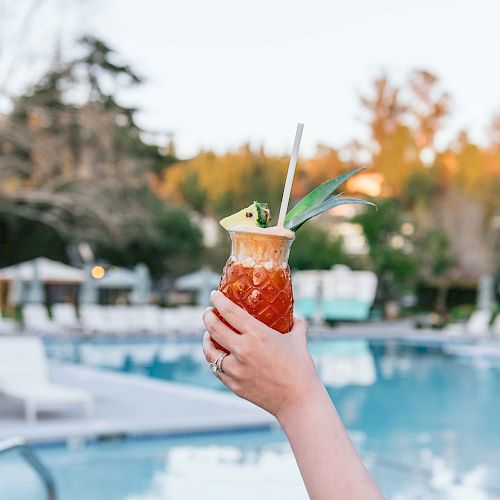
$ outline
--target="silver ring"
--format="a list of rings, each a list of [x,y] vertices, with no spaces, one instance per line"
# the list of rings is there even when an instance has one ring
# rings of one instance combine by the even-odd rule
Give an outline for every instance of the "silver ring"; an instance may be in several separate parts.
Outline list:
[[[224,374],[224,370],[222,368],[222,362],[224,358],[229,354],[226,353],[221,353],[213,363],[210,363],[210,368],[211,370],[214,374],[218,371]]]

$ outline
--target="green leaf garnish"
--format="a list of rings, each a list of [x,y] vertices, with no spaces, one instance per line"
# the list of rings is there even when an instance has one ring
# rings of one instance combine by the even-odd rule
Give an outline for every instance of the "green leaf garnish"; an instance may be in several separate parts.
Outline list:
[[[366,200],[354,198],[341,198],[337,196],[331,196],[320,204],[315,206],[309,210],[304,211],[297,216],[289,218],[287,214],[285,221],[285,227],[293,231],[297,231],[302,225],[310,219],[337,206],[345,204],[359,204],[370,205],[376,207],[374,203]]]
[[[353,175],[365,168],[366,167],[361,167],[342,174],[321,184],[308,194],[301,199],[287,214],[285,218],[285,226],[288,220],[289,221],[301,214],[324,202],[340,185]]]

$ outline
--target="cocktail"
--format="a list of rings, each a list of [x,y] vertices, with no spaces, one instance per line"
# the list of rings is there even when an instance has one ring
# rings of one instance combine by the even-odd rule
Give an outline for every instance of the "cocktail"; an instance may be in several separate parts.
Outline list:
[[[235,303],[255,317],[279,333],[289,333],[293,325],[293,295],[291,274],[288,261],[291,244],[295,238],[295,232],[309,219],[339,205],[350,203],[374,204],[368,201],[352,198],[343,198],[332,194],[339,185],[362,168],[356,169],[324,182],[299,201],[292,210],[286,213],[289,199],[300,139],[301,127],[298,128],[286,182],[277,226],[269,227],[271,217],[268,204],[256,202],[236,213],[221,220],[220,224],[228,231],[231,239],[231,254],[225,265],[219,286],[219,290]]]
[[[219,288],[227,297],[268,326],[281,333],[287,333],[291,330],[293,323],[293,296],[291,274],[288,264],[288,258],[291,244],[295,236],[292,231],[266,231],[256,232],[256,228],[241,229],[229,230],[232,246],[231,255],[225,266]]]

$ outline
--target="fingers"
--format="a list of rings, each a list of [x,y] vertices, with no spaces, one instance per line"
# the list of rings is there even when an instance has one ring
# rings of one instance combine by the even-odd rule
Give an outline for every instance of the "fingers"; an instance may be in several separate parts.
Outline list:
[[[260,331],[264,328],[267,329],[269,328],[252,316],[246,311],[234,303],[218,290],[213,292],[212,291],[211,300],[214,305],[223,318],[232,326],[241,333],[246,333],[256,331]]]
[[[222,361],[221,366],[224,371],[222,372],[216,371],[214,374],[228,387],[232,390],[234,383],[231,379],[231,375],[233,371],[233,361],[232,355],[227,355]],[[203,339],[203,351],[206,361],[212,364],[220,355],[225,353],[219,349],[217,349],[212,341],[209,333],[205,332]]]
[[[207,308],[203,315],[203,320],[206,328],[213,339],[223,347],[229,351],[231,351],[238,347],[240,338],[240,335],[226,325],[217,317],[212,308]]]
[[[217,349],[211,339],[209,332],[205,332],[203,339],[203,351],[206,361],[213,364],[219,355],[224,353],[224,351]]]

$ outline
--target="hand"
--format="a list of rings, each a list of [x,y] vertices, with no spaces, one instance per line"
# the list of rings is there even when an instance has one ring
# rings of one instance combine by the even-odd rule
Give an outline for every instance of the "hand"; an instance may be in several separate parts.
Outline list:
[[[212,339],[229,352],[222,362],[224,373],[215,372],[216,376],[237,395],[261,407],[277,417],[288,408],[295,405],[321,386],[313,361],[308,350],[306,341],[307,325],[302,319],[294,318],[293,330],[287,334],[281,334],[262,323],[227,298],[219,291],[215,291],[210,298],[213,304],[224,319],[234,330],[227,326],[217,317],[212,308],[208,308],[204,313],[203,320],[207,330],[203,342],[203,351],[208,362],[214,362],[223,351],[217,348]]]

